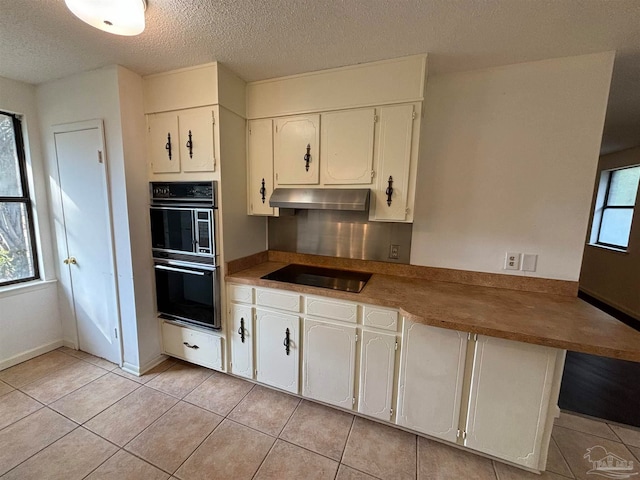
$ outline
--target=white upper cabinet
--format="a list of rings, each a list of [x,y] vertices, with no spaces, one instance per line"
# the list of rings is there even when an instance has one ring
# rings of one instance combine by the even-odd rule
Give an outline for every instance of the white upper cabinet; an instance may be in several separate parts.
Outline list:
[[[360,379],[358,412],[389,422],[392,417],[392,403],[393,395],[396,349],[396,335],[392,334],[362,330],[362,337],[360,363]]]
[[[356,326],[319,321],[304,318],[303,357],[303,389],[302,394],[307,397],[345,408],[351,409],[353,405],[356,349]]]
[[[374,108],[360,109],[326,113],[321,114],[321,147],[320,152],[321,178],[323,185],[346,185],[371,184],[373,175],[373,159],[375,112]]]
[[[398,398],[397,423],[404,427],[452,442],[456,441],[459,421],[465,365],[467,341],[467,334],[453,330],[448,330],[416,323],[405,319],[403,334]]]
[[[410,180],[415,182],[415,178],[410,179],[415,112],[413,104],[379,107],[379,121],[377,126],[375,155],[376,175],[375,187],[373,191],[372,206],[370,216],[370,220],[397,221],[403,222],[413,217],[409,209],[409,194]]]
[[[547,448],[544,432],[548,412],[558,349],[483,336],[479,336],[476,344],[467,421],[465,446],[530,468],[539,468],[540,453]]]
[[[248,186],[249,214],[262,215],[274,215],[274,209],[269,206],[269,200],[274,188],[273,157],[273,122],[270,118],[248,121],[248,152],[249,174]]]
[[[299,320],[299,316],[264,310],[257,308],[256,313],[255,335],[256,341],[256,380],[258,381],[295,394],[299,393]]]
[[[212,108],[201,108],[185,110],[178,113],[178,120],[180,136],[180,156],[183,172],[213,172],[216,168],[216,163],[214,129],[214,117]]]
[[[319,155],[320,115],[301,115],[275,119],[274,150],[274,165],[276,180],[276,185],[317,185],[319,181]]]
[[[155,174],[164,173],[197,172],[214,172],[216,167],[216,150],[214,134],[214,110],[210,107],[206,107],[173,112],[158,113],[148,115],[148,138],[151,172]]]
[[[148,123],[148,150],[150,157],[150,162],[151,170],[155,173],[176,173],[180,172],[180,163],[178,117],[174,112],[150,115],[147,117]]]

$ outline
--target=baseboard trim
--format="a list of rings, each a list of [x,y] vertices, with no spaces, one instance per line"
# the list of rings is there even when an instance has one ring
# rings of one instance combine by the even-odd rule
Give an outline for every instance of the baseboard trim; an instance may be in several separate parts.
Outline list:
[[[142,375],[161,363],[168,357],[164,355],[158,355],[158,356],[146,363],[142,366],[135,365],[127,362],[124,362],[121,368],[125,371],[134,375],[138,376],[142,376]]]
[[[582,287],[579,288],[578,297],[610,315],[634,329],[640,332],[640,318],[636,318],[636,314],[623,307],[600,296],[596,293]]]
[[[37,347],[4,360],[0,360],[0,371],[31,359],[43,354],[64,346],[65,342],[62,340],[58,340],[53,342]]]

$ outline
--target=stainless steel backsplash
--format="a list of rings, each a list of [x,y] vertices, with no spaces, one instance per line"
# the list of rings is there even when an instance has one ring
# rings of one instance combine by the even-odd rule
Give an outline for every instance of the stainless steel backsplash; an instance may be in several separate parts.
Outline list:
[[[268,231],[269,249],[282,251],[357,259],[383,261],[409,264],[410,258],[412,224],[368,221],[368,212],[360,212],[325,210],[296,210],[294,215],[275,217],[268,217]],[[391,245],[398,245],[398,259],[389,259]]]

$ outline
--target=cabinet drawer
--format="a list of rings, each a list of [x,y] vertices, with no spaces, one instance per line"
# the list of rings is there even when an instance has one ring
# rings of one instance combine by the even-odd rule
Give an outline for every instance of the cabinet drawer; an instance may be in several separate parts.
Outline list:
[[[262,306],[270,307],[293,312],[300,312],[300,297],[298,294],[268,289],[256,289],[256,304]]]
[[[163,322],[162,327],[162,333],[164,352],[169,355],[177,357],[196,364],[219,370],[222,370],[222,340],[219,336],[175,325],[167,322]]]
[[[363,325],[391,331],[396,331],[398,323],[398,311],[387,309],[365,305],[363,308]]]
[[[306,297],[305,302],[305,312],[309,315],[316,316],[353,323],[357,323],[358,305],[352,302],[329,300],[325,298],[311,297]]]
[[[245,303],[249,304],[253,303],[253,288],[249,286],[241,285],[229,284],[228,289],[229,300],[232,302]]]

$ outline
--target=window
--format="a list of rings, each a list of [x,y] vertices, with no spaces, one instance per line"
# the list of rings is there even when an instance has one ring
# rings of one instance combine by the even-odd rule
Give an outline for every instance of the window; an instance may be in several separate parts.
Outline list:
[[[21,122],[20,118],[16,115],[0,111],[0,286],[27,281],[39,278],[36,253],[34,249],[35,244],[31,201],[29,195],[26,173],[26,164]]]
[[[640,176],[640,166],[633,166],[620,169],[604,171],[601,177],[596,204],[591,242],[596,244],[619,249],[626,249],[628,245],[632,221]]]

